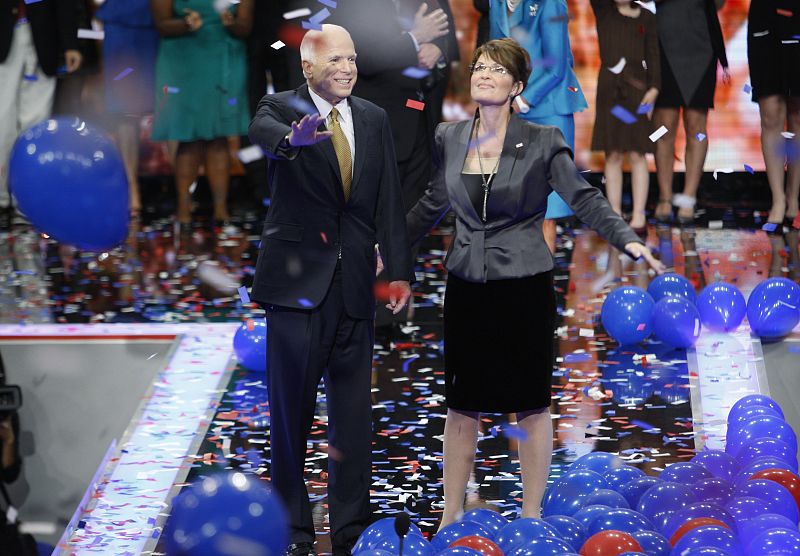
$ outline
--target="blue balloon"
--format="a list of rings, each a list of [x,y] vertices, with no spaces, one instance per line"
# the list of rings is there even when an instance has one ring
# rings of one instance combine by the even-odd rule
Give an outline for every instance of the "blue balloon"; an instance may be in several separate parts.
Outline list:
[[[544,520],[555,527],[560,533],[558,536],[572,546],[573,550],[579,550],[583,545],[588,536],[586,529],[582,523],[572,517],[559,515],[544,517]]]
[[[800,533],[796,528],[780,528],[768,530],[763,532],[753,539],[748,548],[749,554],[758,555],[796,555],[800,554]]]
[[[362,532],[352,550],[353,554],[368,550],[374,549],[381,542],[387,538],[392,538],[397,539],[397,535],[395,531],[395,517],[385,517],[373,523]],[[408,535],[423,537],[417,525],[412,522],[409,529]]]
[[[680,556],[730,556],[729,552],[715,547],[705,546],[700,547],[692,547],[687,549],[680,553]]]
[[[667,538],[657,532],[648,530],[643,530],[630,533],[633,538],[639,543],[645,553],[651,556],[669,556],[672,548]]]
[[[647,338],[651,332],[651,321],[654,304],[652,297],[642,289],[632,286],[622,286],[610,292],[604,301],[601,311],[601,321],[608,334],[622,345],[636,344]]]
[[[11,152],[8,169],[9,187],[19,209],[35,227],[62,242],[92,251],[106,251],[117,246],[125,240],[128,234],[128,183],[122,159],[113,142],[104,134],[76,117],[61,117],[46,120],[34,125],[19,136]]]
[[[573,515],[580,509],[584,498],[596,490],[608,487],[601,474],[585,469],[571,470],[556,481],[548,492],[542,511],[543,516],[554,515]]]
[[[663,482],[660,478],[651,476],[644,476],[632,480],[628,483],[619,486],[617,490],[624,496],[632,508],[636,508],[642,495],[653,486]]]
[[[523,545],[536,538],[545,537],[560,537],[559,530],[545,520],[533,518],[520,518],[511,522],[502,529],[497,535],[494,541],[503,552],[507,553]]]
[[[266,350],[267,352],[267,329],[266,320],[262,318],[260,319],[249,319],[238,328],[235,334],[233,344],[235,353],[240,364],[246,368],[252,371],[262,372],[266,371],[267,363]]]
[[[681,297],[694,304],[696,297],[694,287],[688,279],[675,273],[665,273],[654,278],[648,286],[647,291],[656,303],[666,297]]]
[[[630,507],[625,497],[618,493],[617,491],[609,489],[598,489],[585,498],[582,503],[583,506],[596,505],[603,505],[615,508],[628,508]]]
[[[569,471],[581,469],[585,469],[593,471],[602,475],[611,470],[622,468],[626,464],[617,456],[606,452],[598,451],[596,452],[591,452],[580,457],[573,462],[569,467]]]
[[[739,412],[733,417],[728,419],[728,428],[738,428],[750,419],[761,416],[773,416],[783,420],[783,416],[774,409],[768,406],[760,406],[754,405],[746,408]]]
[[[732,480],[736,471],[736,460],[729,454],[721,450],[715,450],[707,449],[699,452],[690,460],[693,463],[699,464],[709,471],[714,476],[728,481]]]
[[[688,486],[664,481],[653,486],[644,493],[639,500],[637,510],[648,519],[655,524],[657,515],[663,513],[670,513],[684,508],[697,501],[695,495]]]
[[[392,553],[386,550],[376,549],[367,549],[357,553],[360,556],[393,556]],[[474,556],[473,554],[468,556]]]
[[[701,464],[692,462],[678,462],[667,467],[660,473],[660,478],[665,481],[686,484],[693,484],[704,479],[708,479],[713,477],[712,473]]]
[[[432,548],[437,552],[449,547],[451,543],[463,537],[470,536],[480,536],[488,538],[492,535],[491,530],[487,527],[479,523],[472,521],[458,521],[448,525],[437,532],[431,542]]]
[[[733,485],[729,482],[723,479],[714,477],[716,478],[705,479],[693,484],[691,487],[699,501],[724,505],[732,498],[734,489]]]
[[[782,515],[776,514],[763,514],[753,519],[748,521],[739,531],[740,540],[743,546],[748,547],[756,537],[765,531],[778,528],[796,529],[795,525],[787,518]]]
[[[289,529],[287,515],[282,503],[266,484],[253,476],[237,472],[209,476],[201,479],[181,491],[173,502],[172,510],[166,533],[166,550],[168,554],[189,554],[200,556],[214,556],[233,553],[236,546],[257,546],[262,548],[266,554],[282,554],[289,542]]]
[[[787,463],[782,459],[771,456],[763,456],[757,458],[741,469],[734,479],[733,486],[737,486],[750,479],[752,475],[760,471],[768,469],[785,469],[792,472],[791,464]]]
[[[761,515],[769,513],[775,513],[771,509],[769,503],[759,498],[751,497],[734,497],[725,507],[735,520],[738,531],[749,521]]]
[[[420,536],[412,535],[405,537],[403,544],[403,556],[434,556],[437,552],[430,543]],[[399,540],[397,536],[392,537],[388,537],[384,539],[377,545],[377,549],[389,551],[393,554],[399,554]]]
[[[604,473],[603,476],[611,489],[618,490],[618,487],[635,479],[646,475],[641,469],[628,465],[624,465],[621,467],[616,469],[612,469]]]
[[[653,530],[653,524],[639,513],[633,510],[625,508],[615,508],[599,516],[593,520],[588,529],[588,535],[590,537],[602,531],[615,530],[631,533],[643,530]]]
[[[727,524],[734,531],[736,527],[736,522],[733,516],[723,507],[714,503],[704,502],[697,502],[686,507],[671,514],[668,519],[660,530],[665,537],[671,538],[679,528],[687,522],[694,519],[704,517],[715,519]]]
[[[780,418],[772,416],[758,416],[750,419],[736,428],[729,427],[726,436],[726,452],[732,455],[736,455],[745,442],[754,438],[764,438],[769,437],[776,438],[787,443],[791,449],[796,451],[798,446],[797,437],[792,427]]]
[[[721,549],[729,556],[744,556],[744,552],[738,540],[733,532],[729,529],[721,526],[713,525],[705,525],[690,530],[679,539],[674,546],[672,554],[679,555],[683,555],[685,551],[691,548],[710,547]]]
[[[778,412],[780,417],[784,420],[784,414],[778,403],[770,397],[760,394],[751,394],[741,398],[734,403],[728,415],[728,421],[734,420],[737,414],[749,407],[754,406],[766,406],[771,408]]]
[[[746,313],[747,306],[744,296],[734,285],[723,282],[718,282],[706,286],[701,292],[696,300],[696,304],[703,326],[715,332],[729,332],[739,327]]]
[[[763,339],[767,340],[780,338],[790,333],[800,320],[800,286],[789,279],[776,277],[765,280],[756,286],[751,293],[747,305],[747,311],[748,321],[752,330]]]
[[[791,493],[785,487],[778,483],[767,479],[750,479],[737,486],[733,497],[754,497],[766,501],[771,513],[782,515],[793,522],[796,526],[800,518],[797,505]]]
[[[485,508],[475,508],[464,513],[460,521],[471,521],[479,523],[488,529],[491,533],[490,540],[494,540],[501,529],[508,525],[509,520],[496,511]]]
[[[561,539],[554,537],[540,537],[534,539],[523,545],[514,549],[510,552],[507,552],[508,556],[562,556],[566,554],[572,554],[572,549],[568,543]]]
[[[594,520],[610,511],[612,508],[601,505],[594,505],[582,508],[572,516],[575,519],[587,530],[587,532]]]
[[[798,469],[798,462],[796,452],[792,450],[788,444],[776,438],[766,437],[764,438],[755,438],[745,442],[736,454],[736,463],[740,468],[744,468],[760,457],[773,457],[784,461],[791,466],[793,472],[797,473]]]
[[[653,311],[653,332],[658,339],[675,348],[687,348],[695,344],[701,330],[701,322],[697,310],[692,303],[681,297],[668,296],[663,298],[655,304]]]

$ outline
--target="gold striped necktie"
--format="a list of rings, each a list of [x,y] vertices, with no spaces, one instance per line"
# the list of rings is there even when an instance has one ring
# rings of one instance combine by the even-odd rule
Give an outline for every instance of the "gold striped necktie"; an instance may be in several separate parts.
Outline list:
[[[352,181],[352,157],[348,141],[341,127],[339,120],[339,113],[337,109],[333,108],[330,114],[330,130],[332,134],[331,140],[337,157],[341,175],[344,197],[346,201],[349,199]]]

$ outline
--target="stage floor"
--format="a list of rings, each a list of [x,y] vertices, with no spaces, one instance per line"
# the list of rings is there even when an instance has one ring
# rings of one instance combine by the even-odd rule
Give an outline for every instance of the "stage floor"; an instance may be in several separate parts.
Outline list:
[[[86,486],[89,500],[74,516],[63,515],[57,526],[70,528],[61,545],[64,554],[161,553],[160,533],[168,518],[168,501],[186,484],[202,476],[232,468],[269,478],[269,412],[264,375],[234,365],[231,341],[237,322],[263,314],[255,305],[243,303],[235,289],[251,283],[261,224],[253,221],[238,232],[219,236],[200,230],[181,236],[168,225],[134,226],[127,245],[107,254],[76,252],[22,228],[0,238],[0,323],[0,343],[52,341],[89,342],[103,336],[134,342],[137,337],[161,336],[173,346],[108,461],[86,461],[86,467],[99,472]],[[695,349],[680,351],[650,339],[633,351],[623,351],[606,335],[598,316],[605,293],[624,283],[646,287],[651,277],[644,267],[620,255],[592,232],[567,227],[559,237],[555,273],[559,318],[554,339],[558,359],[553,373],[551,410],[554,427],[552,481],[578,456],[597,450],[613,452],[648,473],[655,474],[671,463],[688,460],[702,446],[719,447],[724,440],[727,409],[742,395],[759,392],[778,396],[796,430],[800,424],[790,388],[798,362],[800,328],[781,342],[763,347],[745,325],[725,336],[703,333]],[[436,530],[442,503],[442,436],[446,409],[444,405],[441,310],[446,277],[441,263],[452,236],[445,226],[426,241],[418,259],[415,322],[398,330],[380,330],[377,335],[373,374],[374,437],[372,499],[377,518],[405,510],[427,534]],[[775,275],[797,279],[798,231],[773,239],[763,232],[729,227],[686,229],[651,227],[647,242],[675,272],[685,275],[699,289],[719,279],[735,283],[746,296],[759,281]],[[479,451],[467,501],[470,506],[493,505],[509,517],[517,516],[521,493],[514,424],[506,414],[483,416]],[[319,552],[329,551],[325,481],[327,460],[325,396],[320,390],[317,415],[308,446],[306,475],[318,530]],[[176,430],[174,405],[194,402]]]

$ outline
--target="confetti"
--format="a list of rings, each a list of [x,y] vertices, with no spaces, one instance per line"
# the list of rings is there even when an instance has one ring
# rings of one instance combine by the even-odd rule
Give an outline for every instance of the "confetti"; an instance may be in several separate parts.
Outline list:
[[[104,40],[104,31],[100,30],[88,29],[78,29],[77,34],[77,38],[81,39],[100,40]]]
[[[732,173],[735,171],[731,168],[722,168],[718,169],[715,169],[712,174],[713,177],[716,181],[719,173],[723,173],[728,174]]]
[[[250,303],[250,299],[247,288],[246,286],[241,286],[237,291],[242,304],[248,304]]]
[[[668,133],[668,129],[664,126],[662,124],[656,131],[651,134],[650,134],[649,138],[651,142],[655,142],[662,137],[667,133]]]
[[[706,135],[702,133],[697,133],[696,138],[699,141],[704,141],[706,137]]]
[[[610,71],[615,74],[620,74],[623,70],[626,64],[626,60],[625,57],[621,57],[617,64],[611,67],[607,68]]]
[[[407,99],[405,106],[408,108],[410,108],[421,111],[424,110],[425,104],[422,102],[410,99]]]
[[[626,109],[619,105],[615,105],[611,110],[611,114],[621,121],[626,124],[632,124],[636,122],[637,118]]]
[[[261,147],[257,145],[251,145],[237,151],[237,156],[243,164],[248,164],[257,160],[264,158],[264,153]]]
[[[295,19],[311,15],[312,11],[308,8],[302,8],[286,12],[282,15],[283,19],[288,20]]]
[[[426,69],[417,67],[416,66],[412,66],[403,70],[402,73],[403,75],[412,79],[421,79],[426,77],[430,75],[430,71]]]
[[[753,174],[755,173],[754,169],[750,166],[746,164],[744,164],[744,168],[748,173]]]
[[[776,11],[777,14],[782,16],[785,17],[791,18],[793,16],[793,12],[790,10],[779,8],[777,8]]]
[[[311,21],[305,21],[305,20],[301,22],[301,25],[303,29],[312,30],[322,31],[322,24]]]
[[[744,93],[749,94],[751,93],[752,89],[752,87],[748,84],[744,84],[743,89],[742,89]]]
[[[134,71],[133,68],[128,67],[121,71],[118,75],[113,78],[114,81],[119,81]]]
[[[650,112],[653,108],[652,104],[643,103],[645,104],[640,104],[640,105],[637,110],[637,114],[640,115],[646,114]]]
[[[337,5],[337,2],[333,0],[318,0],[319,3],[324,5],[332,9],[336,9]]]
[[[323,8],[313,15],[309,20],[311,22],[315,24],[320,24],[331,15],[327,8]]]
[[[269,46],[275,50],[278,50],[286,46],[284,42],[280,40],[278,40],[273,43]]]

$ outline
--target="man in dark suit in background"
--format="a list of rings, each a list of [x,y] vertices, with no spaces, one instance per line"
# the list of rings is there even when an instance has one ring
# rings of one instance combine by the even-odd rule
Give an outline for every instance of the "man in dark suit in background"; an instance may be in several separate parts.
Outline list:
[[[301,45],[302,69],[308,83],[295,90],[263,97],[250,128],[250,138],[270,156],[269,174],[271,201],[263,232],[252,295],[267,311],[267,349],[272,483],[288,508],[291,531],[289,555],[313,554],[314,526],[303,476],[307,437],[313,420],[318,383],[324,375],[329,417],[328,440],[330,448],[328,491],[332,543],[335,556],[347,554],[370,520],[369,491],[371,480],[371,415],[370,382],[374,329],[375,246],[378,242],[390,285],[388,308],[397,313],[408,301],[413,273],[390,126],[385,111],[365,100],[350,96],[357,79],[355,48],[349,34],[341,27],[325,24],[320,31],[308,31]]]
[[[433,132],[432,122],[439,119],[439,115],[431,115],[432,111],[441,106],[431,94],[442,72],[441,63],[446,65],[448,22],[447,14],[440,6],[437,0],[355,0],[340,0],[329,20],[348,29],[352,36],[359,54],[359,79],[354,91],[356,95],[371,101],[387,111],[392,129],[405,209],[409,210],[424,193],[430,176]],[[405,313],[394,316],[378,308],[377,324],[381,326],[406,319]]]
[[[32,125],[49,117],[53,106],[56,84],[55,76],[63,60],[68,74],[75,71],[81,66],[81,55],[78,50],[77,27],[77,7],[74,2],[58,0],[41,0],[29,4],[22,0],[0,0],[0,162],[0,221],[7,225],[10,215],[11,201],[8,189],[8,163],[11,149],[19,133]]]

